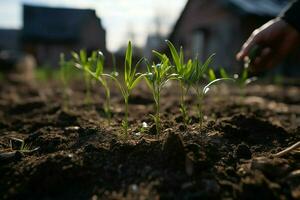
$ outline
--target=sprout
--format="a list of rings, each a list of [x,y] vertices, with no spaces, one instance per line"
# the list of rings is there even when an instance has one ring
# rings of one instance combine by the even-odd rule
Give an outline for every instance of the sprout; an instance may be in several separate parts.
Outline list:
[[[60,75],[61,81],[63,85],[63,107],[67,109],[69,96],[68,95],[69,88],[69,84],[71,77],[71,71],[73,63],[72,61],[67,61],[65,60],[65,56],[62,52],[60,55],[60,63],[59,61],[60,69]]]
[[[190,60],[186,63],[184,63],[184,58],[183,49],[181,46],[179,54],[179,56],[176,49],[172,43],[170,41],[166,40],[168,46],[172,56],[173,61],[175,65],[175,70],[178,75],[178,78],[180,86],[181,91],[180,106],[180,111],[182,115],[185,128],[189,122],[189,118],[187,108],[185,101],[185,98],[189,91],[190,87],[189,83],[188,85],[189,79],[188,81],[191,71],[192,61]]]
[[[245,64],[243,70],[242,69],[241,75],[237,74],[235,74],[234,73],[233,78],[235,81],[240,90],[240,96],[243,97],[245,96],[245,89],[247,85],[257,80],[257,77],[251,77],[247,76],[249,75],[248,69],[249,70],[248,66],[245,66],[248,64]],[[221,68],[220,71],[221,78],[230,78],[230,77],[227,73],[224,68]]]
[[[74,52],[72,53],[73,57],[77,62],[74,63],[76,67],[84,70],[86,75],[87,74],[95,78],[101,83],[105,90],[106,97],[106,101],[104,107],[105,112],[109,118],[111,117],[110,100],[110,90],[107,83],[105,77],[109,78],[115,82],[120,90],[124,100],[125,106],[125,116],[122,122],[123,131],[125,135],[127,135],[129,126],[128,123],[128,105],[129,97],[132,91],[140,81],[144,75],[136,72],[138,67],[143,60],[143,58],[139,60],[137,64],[133,68],[132,63],[132,48],[130,40],[126,52],[125,62],[124,77],[124,84],[117,78],[119,74],[116,70],[109,74],[104,72],[104,57],[102,52],[92,52],[91,57],[87,57],[85,51],[80,51],[79,55]],[[95,67],[95,71],[93,70]]]
[[[156,127],[156,133],[159,134],[161,130],[160,109],[160,101],[161,91],[164,86],[169,80],[176,79],[178,78],[178,74],[172,73],[173,68],[170,64],[168,57],[164,54],[162,54],[156,51],[153,51],[154,55],[158,57],[160,59],[160,63],[158,64],[152,64],[147,63],[147,72],[145,76],[145,79],[147,84],[152,92],[153,97],[155,102],[156,111],[155,115],[151,115],[154,120]]]
[[[119,73],[114,70],[114,72],[110,74],[103,74],[103,76],[106,76],[112,79],[116,83],[120,90],[124,100],[125,106],[125,116],[123,121],[122,122],[123,133],[127,136],[129,127],[128,120],[128,116],[129,110],[128,112],[129,97],[132,91],[137,85],[145,74],[137,73],[137,69],[138,67],[144,59],[143,58],[138,61],[135,66],[132,66],[132,46],[130,41],[129,40],[126,52],[125,60],[124,79],[124,83],[123,83],[118,79],[117,78],[118,74]]]
[[[91,71],[91,59],[89,59],[85,50],[80,50],[79,54],[75,52],[73,52],[71,53],[74,60],[74,66],[80,69],[84,70],[84,76],[86,91],[85,98],[85,102],[86,104],[90,104],[91,102],[91,76],[89,72],[90,69]],[[92,56],[96,56],[94,52]]]
[[[94,51],[92,52],[90,57],[85,57],[86,53],[81,53],[86,51],[80,51],[82,56],[80,57],[77,53],[73,52],[72,54],[74,59],[78,61],[75,64],[75,66],[80,69],[84,70],[85,76],[86,77],[92,76],[93,77],[100,82],[103,87],[104,88],[106,97],[105,102],[103,106],[104,111],[106,115],[109,119],[109,121],[111,117],[110,94],[110,90],[108,86],[108,84],[105,78],[103,78],[104,68],[104,57],[101,51]],[[82,57],[83,59],[80,58]],[[85,65],[82,64],[84,63]]]

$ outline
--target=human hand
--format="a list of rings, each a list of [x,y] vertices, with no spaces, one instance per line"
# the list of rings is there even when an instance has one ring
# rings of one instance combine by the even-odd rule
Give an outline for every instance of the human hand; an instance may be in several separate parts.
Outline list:
[[[259,45],[261,49],[259,55],[251,61],[251,67],[257,70],[265,68],[269,68],[273,67],[281,62],[286,56],[290,52],[299,45],[300,39],[300,33],[295,29],[280,18],[275,19],[271,20],[254,31],[248,39],[243,45],[240,51],[236,56],[237,60],[242,61],[240,60],[245,60],[248,56],[250,52],[253,47]]]

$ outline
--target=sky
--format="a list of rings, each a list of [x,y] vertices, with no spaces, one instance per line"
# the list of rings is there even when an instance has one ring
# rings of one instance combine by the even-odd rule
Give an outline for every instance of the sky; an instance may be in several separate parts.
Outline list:
[[[161,21],[160,32],[166,35],[171,31],[174,24],[179,16],[187,1],[188,0],[172,0],[172,4],[169,0],[0,0],[0,28],[22,28],[22,4],[45,5],[45,6],[58,7],[91,8],[96,10],[97,15],[101,18],[103,25],[107,32],[107,48],[112,51],[115,51],[126,43],[128,39],[131,39],[134,44],[141,47],[145,44],[147,35],[156,31],[157,29],[154,22],[158,17]]]

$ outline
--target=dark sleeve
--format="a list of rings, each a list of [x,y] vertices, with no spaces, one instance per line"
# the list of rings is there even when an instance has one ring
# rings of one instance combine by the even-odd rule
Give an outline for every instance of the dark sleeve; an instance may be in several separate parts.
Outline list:
[[[295,0],[297,1],[292,2],[288,7],[283,10],[283,12],[278,16],[280,17],[300,32],[300,0]]]

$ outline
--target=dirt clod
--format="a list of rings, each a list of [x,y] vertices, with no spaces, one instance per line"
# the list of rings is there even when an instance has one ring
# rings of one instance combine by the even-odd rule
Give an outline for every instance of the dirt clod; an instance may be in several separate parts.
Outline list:
[[[168,166],[171,166],[177,168],[181,168],[184,166],[185,162],[185,153],[184,144],[181,136],[178,134],[171,132],[172,133],[168,133],[165,139],[162,147],[163,153],[163,158],[165,162]]]
[[[238,158],[239,159],[251,159],[252,154],[250,150],[249,146],[243,143],[241,144],[239,144],[236,148],[234,153],[234,157]]]

